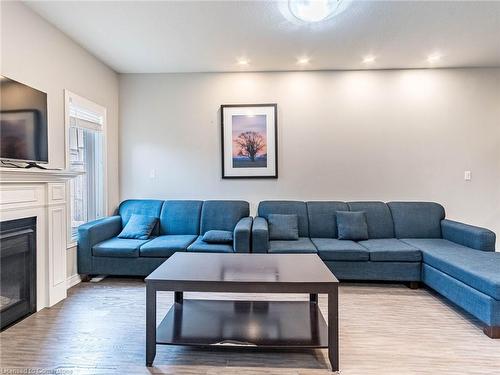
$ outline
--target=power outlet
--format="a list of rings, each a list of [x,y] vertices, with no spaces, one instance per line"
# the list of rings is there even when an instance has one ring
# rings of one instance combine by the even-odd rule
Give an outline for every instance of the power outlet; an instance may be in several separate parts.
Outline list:
[[[150,170],[149,174],[149,178],[152,179],[156,178],[156,168],[155,170],[154,168]]]
[[[471,179],[471,171],[464,171],[464,180],[466,181],[470,181]]]

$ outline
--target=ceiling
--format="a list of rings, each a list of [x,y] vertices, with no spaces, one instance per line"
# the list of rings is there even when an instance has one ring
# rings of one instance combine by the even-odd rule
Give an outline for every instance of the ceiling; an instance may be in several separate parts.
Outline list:
[[[27,5],[116,71],[122,73],[257,71],[417,68],[430,67],[471,67],[500,66],[500,2],[426,2],[422,1],[376,2],[354,1],[340,14],[323,22],[308,24],[294,19],[287,12],[287,2],[257,1],[144,2],[88,1],[27,1]],[[431,64],[426,59],[432,53],[443,57]],[[376,56],[376,60],[368,65],[361,60],[368,55]],[[302,57],[310,57],[310,62],[301,67],[296,60]],[[237,61],[242,58],[249,60],[248,66],[240,66]]]

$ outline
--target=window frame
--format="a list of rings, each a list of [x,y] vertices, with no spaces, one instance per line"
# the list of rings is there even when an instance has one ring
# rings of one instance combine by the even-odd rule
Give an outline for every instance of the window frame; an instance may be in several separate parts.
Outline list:
[[[93,112],[101,115],[103,120],[102,123],[102,154],[103,193],[103,211],[105,215],[109,213],[108,208],[108,189],[107,166],[107,108],[66,89],[64,91],[64,112],[65,134],[65,169],[70,171],[70,130],[71,126],[70,119],[70,102],[76,103],[83,108],[87,108]],[[71,199],[71,185],[70,181],[66,181],[66,186],[67,214],[67,250],[74,247],[78,244],[72,237],[72,231],[71,224],[72,220]]]

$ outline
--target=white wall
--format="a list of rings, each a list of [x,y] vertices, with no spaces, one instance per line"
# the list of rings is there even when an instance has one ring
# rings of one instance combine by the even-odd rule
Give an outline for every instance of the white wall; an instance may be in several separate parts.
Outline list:
[[[405,200],[427,200],[440,202],[446,207],[448,217],[491,228],[500,234],[500,69],[450,69],[440,70],[194,74],[128,74],[120,76],[120,157],[121,198],[230,198],[250,200],[254,212],[257,202],[262,199]],[[224,104],[278,102],[279,134],[279,180],[221,180],[219,105]],[[464,181],[464,170],[472,170],[472,182]],[[149,178],[151,168],[156,170],[156,178]]]
[[[48,93],[49,151],[49,168],[65,168],[64,88],[85,97],[107,108],[107,124],[108,128],[107,149],[108,191],[110,211],[115,208],[119,199],[118,170],[118,97],[119,90],[118,75],[52,25],[48,23],[20,2],[1,2],[1,74]],[[68,256],[68,276],[76,273],[76,264],[75,249],[70,249]]]

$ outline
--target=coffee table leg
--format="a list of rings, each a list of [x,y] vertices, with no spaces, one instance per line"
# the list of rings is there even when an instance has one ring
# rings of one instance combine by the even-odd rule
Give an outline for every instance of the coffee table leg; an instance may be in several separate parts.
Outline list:
[[[338,315],[338,288],[336,288],[328,294],[328,353],[331,366],[333,371],[339,371],[339,338]]]
[[[318,294],[310,294],[310,302],[317,303],[318,303]]]
[[[151,367],[153,363],[156,353],[156,289],[148,283],[146,285],[146,366]]]
[[[174,302],[177,303],[183,303],[183,292],[176,292],[178,291],[174,292]]]

